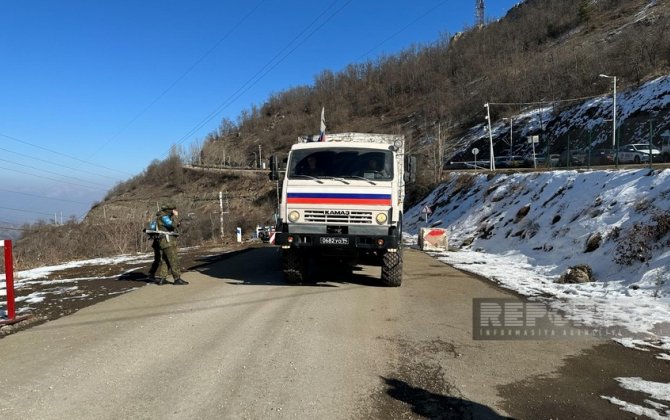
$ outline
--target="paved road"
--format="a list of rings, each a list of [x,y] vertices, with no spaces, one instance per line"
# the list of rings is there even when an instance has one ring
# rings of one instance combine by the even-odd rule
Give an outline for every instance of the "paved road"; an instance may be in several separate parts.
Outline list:
[[[556,395],[552,386],[579,389],[568,373],[560,373],[568,356],[572,369],[580,370],[580,359],[606,345],[596,341],[472,341],[472,299],[476,297],[504,297],[508,295],[485,282],[459,272],[413,249],[405,252],[405,281],[401,288],[376,287],[379,268],[365,267],[351,275],[313,267],[317,284],[289,287],[282,282],[276,248],[258,248],[237,254],[224,261],[184,274],[190,286],[148,286],[84,309],[72,315],[0,339],[0,418],[44,419],[193,418],[205,419],[234,418],[495,418],[506,415],[525,418],[550,417],[556,413],[582,418],[619,417],[623,413],[599,398],[597,392],[585,398],[583,393],[567,399]],[[547,395],[534,397],[538,380]]]

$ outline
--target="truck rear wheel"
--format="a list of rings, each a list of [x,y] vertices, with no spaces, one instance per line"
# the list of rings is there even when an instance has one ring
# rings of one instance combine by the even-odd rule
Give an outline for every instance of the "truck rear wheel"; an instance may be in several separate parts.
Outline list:
[[[388,252],[382,256],[381,273],[381,280],[384,285],[388,287],[399,287],[402,282],[402,257],[400,252]]]
[[[289,283],[300,283],[304,281],[307,267],[306,259],[299,251],[292,249],[284,249],[282,252],[282,267],[285,281]]]

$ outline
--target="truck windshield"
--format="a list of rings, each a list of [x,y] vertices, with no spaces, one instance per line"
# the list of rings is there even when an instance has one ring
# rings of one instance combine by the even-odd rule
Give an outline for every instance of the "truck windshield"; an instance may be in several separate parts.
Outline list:
[[[295,150],[291,154],[288,171],[288,178],[305,178],[306,176],[318,178],[344,178],[374,180],[393,180],[393,155],[391,151],[381,150],[342,148],[329,148],[328,150],[318,149]]]

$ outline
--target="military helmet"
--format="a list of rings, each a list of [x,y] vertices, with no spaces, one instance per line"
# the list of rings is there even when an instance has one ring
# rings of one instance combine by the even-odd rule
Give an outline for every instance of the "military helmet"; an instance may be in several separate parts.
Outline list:
[[[171,210],[176,209],[176,206],[174,202],[168,201],[161,204],[161,210]]]

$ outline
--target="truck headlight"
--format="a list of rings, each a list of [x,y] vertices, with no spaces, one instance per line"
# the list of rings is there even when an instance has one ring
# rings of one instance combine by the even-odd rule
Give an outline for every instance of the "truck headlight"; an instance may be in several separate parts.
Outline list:
[[[381,225],[382,224],[386,223],[387,219],[387,215],[384,213],[378,213],[376,216],[376,222]]]
[[[297,211],[291,211],[288,216],[289,221],[294,223],[294,222],[298,221],[300,217],[300,213]]]

